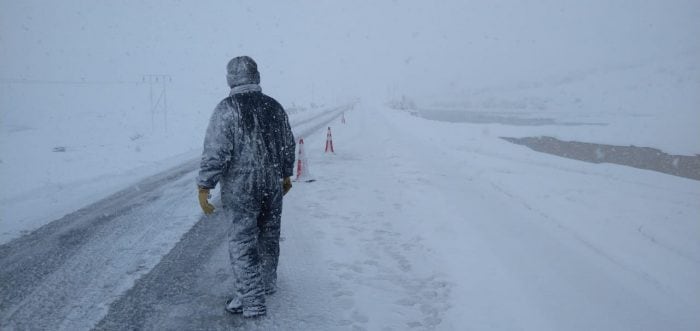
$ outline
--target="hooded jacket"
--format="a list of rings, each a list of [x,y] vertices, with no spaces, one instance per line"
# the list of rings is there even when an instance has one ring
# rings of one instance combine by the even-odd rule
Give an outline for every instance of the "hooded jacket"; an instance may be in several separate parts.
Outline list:
[[[256,63],[250,58],[245,56],[232,59],[227,66],[227,80],[232,92],[216,106],[210,120],[205,137],[199,175],[197,179],[198,185],[203,188],[214,188],[219,181],[233,182],[237,174],[249,174],[253,172],[264,174],[268,177],[279,179],[292,176],[295,156],[295,141],[284,109],[276,100],[262,93],[259,85],[260,77]]]

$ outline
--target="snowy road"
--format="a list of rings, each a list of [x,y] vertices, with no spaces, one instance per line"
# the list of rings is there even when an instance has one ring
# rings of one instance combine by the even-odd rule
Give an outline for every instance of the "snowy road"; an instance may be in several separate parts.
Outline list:
[[[110,303],[131,287],[134,281],[149,272],[173,247],[184,233],[197,230],[201,214],[192,198],[198,160],[191,160],[140,182],[109,197],[61,218],[25,236],[0,246],[0,326],[19,329],[63,329],[68,330],[89,329],[104,316]],[[327,123],[337,118],[346,107],[339,108],[293,123],[297,134],[305,135],[324,128]]]
[[[319,330],[339,329],[550,330],[696,330],[700,325],[700,244],[696,238],[700,230],[700,186],[697,181],[614,165],[594,165],[540,154],[504,141],[479,125],[432,122],[380,107],[360,105],[346,115],[347,124],[332,122],[336,155],[322,154],[324,131],[305,137],[314,183],[298,183],[285,198],[279,277],[280,290],[269,298],[268,317],[254,322],[244,322],[222,310],[232,283],[225,243],[227,224],[216,216],[201,218],[192,191],[195,164],[183,165],[40,229],[30,235],[0,247],[0,320],[4,329],[93,329],[226,330],[238,326],[246,329]]]

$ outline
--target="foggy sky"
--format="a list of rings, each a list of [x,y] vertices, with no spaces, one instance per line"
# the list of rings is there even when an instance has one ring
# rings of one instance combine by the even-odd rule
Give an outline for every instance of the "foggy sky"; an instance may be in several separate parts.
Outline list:
[[[584,1],[540,0],[526,1],[114,1],[21,1],[1,0],[0,7],[0,79],[113,81],[139,79],[143,73],[169,73],[182,94],[191,94],[191,99],[226,92],[224,65],[234,55],[251,55],[260,65],[263,89],[286,103],[312,100],[330,101],[339,96],[378,96],[405,94],[435,98],[456,96],[476,88],[531,82],[589,69],[672,57],[680,52],[700,51],[700,1],[612,1],[606,0]]]

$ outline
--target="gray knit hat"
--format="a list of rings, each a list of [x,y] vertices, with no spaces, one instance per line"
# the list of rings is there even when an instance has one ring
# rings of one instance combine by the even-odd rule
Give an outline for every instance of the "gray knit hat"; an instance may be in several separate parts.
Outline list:
[[[242,85],[251,84],[260,84],[260,76],[258,71],[256,62],[251,58],[247,56],[239,56],[230,60],[227,66],[227,80],[228,84],[231,88]]]

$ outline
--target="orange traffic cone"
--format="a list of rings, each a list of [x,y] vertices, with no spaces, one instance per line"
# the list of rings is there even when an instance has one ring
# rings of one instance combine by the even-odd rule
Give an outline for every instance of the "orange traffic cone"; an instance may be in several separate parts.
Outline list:
[[[332,153],[334,153],[334,151],[332,139],[331,129],[332,128],[328,127],[326,144],[325,148],[325,152],[328,153],[329,151]]]
[[[295,180],[298,181],[307,180],[310,175],[308,167],[308,162],[306,156],[304,152],[304,141],[301,137],[297,146],[298,147],[297,168],[297,175]]]

